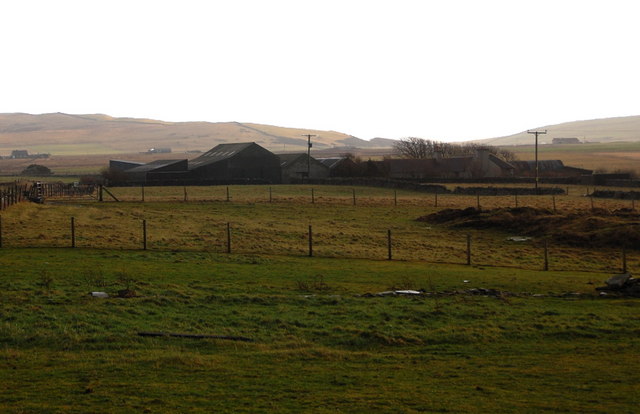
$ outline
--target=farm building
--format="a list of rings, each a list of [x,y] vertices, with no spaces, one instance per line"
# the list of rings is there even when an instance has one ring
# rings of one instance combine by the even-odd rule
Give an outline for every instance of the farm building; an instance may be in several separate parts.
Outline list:
[[[125,170],[123,173],[126,181],[130,183],[137,183],[162,182],[165,177],[169,174],[186,171],[188,166],[188,162],[186,158],[181,160],[157,160],[149,163]]]
[[[585,169],[567,166],[565,166],[561,160],[538,160],[538,173],[540,177],[579,177],[585,175],[591,175],[593,171]],[[528,177],[535,177],[536,161],[514,161],[511,163],[515,168],[515,173],[517,176]]]
[[[385,161],[390,178],[403,179],[443,178],[450,179],[461,178],[459,179],[480,178],[509,177],[513,175],[514,168],[511,164],[504,161],[485,150],[479,150],[475,157],[463,157],[441,158],[419,159],[390,159]]]
[[[564,145],[565,144],[581,144],[580,140],[578,138],[572,137],[570,138],[553,138],[552,140],[552,144],[560,144]]]
[[[137,167],[144,165],[144,163],[131,161],[119,160],[110,160],[109,163],[109,169],[112,171],[122,172]]]
[[[286,184],[303,180],[306,177],[314,179],[319,178],[328,178],[330,170],[328,166],[304,153],[299,153],[297,154],[282,154],[278,155],[280,161],[280,165],[282,176],[282,180],[281,182]]]
[[[329,177],[352,177],[360,175],[361,169],[357,163],[350,158],[346,157],[333,157],[329,158],[318,158],[317,160],[329,168]]]
[[[281,179],[280,159],[274,154],[254,142],[245,142],[247,143],[220,144],[198,157],[190,161],[188,167],[190,180],[195,182],[214,181],[222,182],[237,181],[248,181],[268,183],[279,183]]]

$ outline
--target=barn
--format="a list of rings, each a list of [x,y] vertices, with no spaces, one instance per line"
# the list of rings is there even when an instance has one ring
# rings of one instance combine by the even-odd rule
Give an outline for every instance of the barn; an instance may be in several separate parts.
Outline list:
[[[281,183],[281,176],[280,159],[274,154],[254,142],[220,144],[198,157],[188,162],[189,180],[193,182],[243,182],[266,183]]]
[[[307,177],[312,179],[325,178],[329,178],[329,167],[325,165],[321,162],[311,157],[304,153],[300,153],[296,154],[282,154],[278,155],[282,174],[282,183],[287,184],[300,181]]]
[[[188,164],[187,159],[182,159],[180,160],[158,160],[139,166],[125,170],[123,173],[127,182],[132,183],[148,183],[153,181],[162,182],[167,174],[173,174],[177,172],[186,171]]]

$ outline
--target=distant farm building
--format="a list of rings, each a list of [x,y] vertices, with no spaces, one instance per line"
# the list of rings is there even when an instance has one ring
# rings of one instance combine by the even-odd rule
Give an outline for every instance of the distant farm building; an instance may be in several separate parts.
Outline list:
[[[294,182],[298,182],[306,178],[316,179],[321,178],[328,178],[330,170],[328,166],[304,153],[299,153],[297,154],[282,154],[278,155],[280,161],[280,165],[282,177],[282,183],[286,184]]]
[[[36,159],[49,158],[50,154],[29,154],[28,150],[13,150],[11,154],[8,158],[13,159]]]
[[[538,175],[541,177],[579,177],[585,175],[590,175],[594,171],[575,167],[565,166],[561,160],[538,160]],[[516,169],[515,175],[523,177],[534,177],[536,169],[536,161],[513,161],[511,163]]]
[[[146,152],[150,154],[171,153],[173,149],[169,148],[151,148]]]
[[[570,138],[553,138],[552,140],[552,144],[581,144],[581,142],[578,138],[572,137]]]
[[[176,173],[180,173],[186,171],[188,167],[188,159],[182,159],[180,160],[158,160],[139,166],[126,170],[124,173],[128,182],[133,183],[140,183],[163,182],[168,175]]]
[[[480,150],[475,157],[461,157],[441,158],[419,159],[390,159],[385,161],[389,177],[397,179],[418,179],[433,178],[456,179],[487,178],[508,177],[512,176],[515,169],[511,164],[506,162],[485,150]]]
[[[352,177],[357,176],[361,174],[361,169],[359,165],[352,159],[347,157],[332,157],[328,158],[318,158],[317,160],[327,167],[329,168],[329,177]]]
[[[226,144],[220,144],[198,157],[190,161],[188,167],[190,175],[193,180],[244,181],[252,181],[268,183],[279,183],[281,179],[280,159],[273,153],[253,142]]]
[[[133,184],[143,183],[156,184],[172,184],[176,185],[191,184],[207,184],[238,182],[273,183],[279,183],[281,179],[280,159],[274,154],[254,142],[232,144],[221,144],[204,153],[200,156],[190,161],[186,159],[176,160],[159,160],[145,164],[116,160],[110,160],[110,172],[124,172],[117,175],[119,182]]]

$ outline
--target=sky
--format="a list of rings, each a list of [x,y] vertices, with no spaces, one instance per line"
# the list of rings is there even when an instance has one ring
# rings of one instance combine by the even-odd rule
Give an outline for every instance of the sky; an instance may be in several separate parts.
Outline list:
[[[562,122],[640,114],[640,23],[640,1],[540,0],[531,1],[467,0],[227,0],[108,0],[13,0],[0,3],[0,80],[0,112],[101,114],[172,121],[249,122],[289,127],[339,131],[364,139],[418,137],[448,142],[503,136]]]

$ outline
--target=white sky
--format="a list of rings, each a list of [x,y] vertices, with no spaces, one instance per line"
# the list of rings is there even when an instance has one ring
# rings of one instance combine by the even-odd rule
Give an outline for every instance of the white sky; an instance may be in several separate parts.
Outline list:
[[[114,116],[144,117],[169,121],[234,121],[338,131],[362,138],[415,136],[445,141],[496,137],[559,122],[640,114],[640,1],[508,0],[362,0],[183,0],[167,1],[125,0],[5,0],[0,5],[0,76],[0,112],[106,114]]]

